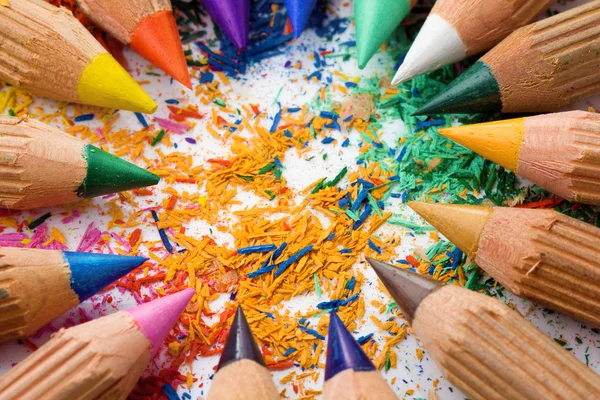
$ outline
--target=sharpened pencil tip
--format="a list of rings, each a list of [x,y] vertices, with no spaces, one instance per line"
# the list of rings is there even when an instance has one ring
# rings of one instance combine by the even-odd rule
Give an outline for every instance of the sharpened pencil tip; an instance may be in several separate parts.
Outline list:
[[[217,369],[218,371],[229,364],[239,360],[246,359],[254,361],[262,366],[266,366],[260,350],[258,346],[240,305],[238,307],[228,335]]]
[[[63,256],[69,265],[71,273],[71,287],[78,297],[80,302],[84,301],[109,285],[127,274],[144,263],[147,259],[143,257],[79,252],[63,252]]]
[[[331,312],[327,344],[327,351],[325,373],[325,381],[329,380],[342,371],[349,369],[356,371],[371,371],[375,369],[371,361],[335,312]]]
[[[223,32],[239,50],[246,49],[248,40],[249,30],[250,0],[203,0],[202,5],[217,25]]]
[[[414,318],[415,314],[421,302],[431,293],[439,288],[444,287],[442,283],[427,276],[396,267],[392,265],[367,257],[366,259],[375,271],[379,278],[387,289],[399,308],[401,309],[405,318],[411,323]]]

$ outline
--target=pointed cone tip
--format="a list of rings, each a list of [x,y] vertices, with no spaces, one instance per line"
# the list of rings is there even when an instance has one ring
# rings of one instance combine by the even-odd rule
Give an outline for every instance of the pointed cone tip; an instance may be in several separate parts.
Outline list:
[[[238,306],[218,365],[217,371],[234,362],[245,359],[253,361],[263,366],[266,366],[260,350],[249,325],[241,307],[242,306]]]
[[[63,255],[69,266],[71,273],[71,287],[78,297],[80,302],[85,300],[94,295],[115,281],[121,278],[144,263],[147,259],[143,257],[79,252],[63,252]]]
[[[327,344],[327,349],[325,373],[325,381],[327,381],[335,376],[339,373],[349,369],[356,371],[370,371],[375,370],[375,367],[339,317],[335,312],[331,311]]]
[[[316,4],[316,0],[285,0],[286,9],[294,32],[294,38],[299,39],[305,29],[311,14]]]
[[[466,253],[469,257],[475,259],[482,231],[485,227],[491,218],[493,211],[493,207],[456,204],[448,204],[413,202],[407,204],[411,208],[461,250]]]
[[[246,49],[248,40],[249,30],[249,20],[250,0],[233,1],[231,0],[203,0],[202,5],[217,25],[223,32],[239,50]]]
[[[367,257],[365,257],[398,306],[407,320],[412,323],[420,303],[431,293],[445,285],[442,282],[435,280],[429,276],[416,273],[409,270],[396,267],[390,264]]]
[[[121,109],[136,112],[151,114],[157,109],[157,105],[154,101],[140,86],[118,63],[109,53],[101,53],[93,57],[80,76],[77,89],[80,103],[115,109]]]
[[[150,341],[152,345],[152,357],[156,354],[165,339],[178,320],[195,293],[195,289],[189,288],[179,292],[142,304],[126,310],[138,324],[140,330]]]
[[[181,41],[175,20],[171,10],[161,10],[147,17],[139,24],[134,33],[131,40],[130,46],[133,50],[168,74],[188,88],[192,88],[191,80]]]
[[[86,177],[77,192],[79,196],[84,198],[100,196],[154,185],[160,181],[160,177],[127,161],[120,158],[91,145],[86,145],[84,149],[84,157],[88,164]]]

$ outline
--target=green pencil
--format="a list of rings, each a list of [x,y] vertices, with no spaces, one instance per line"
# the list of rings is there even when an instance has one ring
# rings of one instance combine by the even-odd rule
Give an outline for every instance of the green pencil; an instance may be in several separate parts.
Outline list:
[[[0,193],[0,207],[21,210],[52,206],[77,201],[83,198],[93,197],[158,184],[159,177],[124,160],[103,151],[55,128],[31,119],[6,116],[0,116]]]

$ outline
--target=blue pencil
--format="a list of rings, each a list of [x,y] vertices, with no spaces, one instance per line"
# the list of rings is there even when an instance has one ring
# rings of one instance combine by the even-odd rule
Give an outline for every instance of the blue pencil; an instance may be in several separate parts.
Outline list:
[[[304,30],[312,12],[315,6],[317,0],[285,0],[286,9],[293,29],[295,38],[299,38]]]
[[[131,271],[146,261],[143,257],[71,252],[4,247],[0,247],[0,343],[10,340],[29,336],[45,325]]]

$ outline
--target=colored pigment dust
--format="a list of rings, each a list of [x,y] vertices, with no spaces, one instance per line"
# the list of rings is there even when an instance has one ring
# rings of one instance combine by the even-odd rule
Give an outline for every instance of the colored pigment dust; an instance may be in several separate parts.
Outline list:
[[[147,64],[130,72],[161,106],[153,116],[46,101],[43,108],[28,95],[7,85],[0,86],[0,112],[18,116],[28,115],[61,128],[91,144],[145,167],[162,178],[161,184],[62,207],[28,213],[4,211],[0,217],[0,245],[143,255],[151,260],[92,300],[92,308],[79,307],[60,325],[49,325],[44,331],[54,331],[114,311],[117,304],[128,296],[141,303],[191,286],[197,293],[165,343],[162,356],[136,388],[131,398],[180,398],[174,387],[188,399],[190,388],[203,388],[214,372],[195,371],[191,361],[221,353],[237,303],[242,305],[270,370],[275,370],[284,396],[310,399],[321,394],[314,384],[322,375],[329,311],[335,310],[351,331],[363,330],[359,325],[368,319],[374,329],[357,338],[377,368],[385,370],[406,367],[405,357],[413,357],[417,367],[424,354],[399,355],[397,345],[405,339],[409,329],[394,303],[365,295],[365,289],[383,290],[363,263],[363,254],[473,289],[502,297],[504,290],[479,270],[467,257],[401,204],[409,200],[551,208],[600,226],[599,214],[596,208],[567,202],[537,188],[524,186],[513,174],[436,134],[439,127],[490,120],[482,115],[445,116],[437,119],[410,115],[466,68],[470,62],[449,66],[396,87],[389,81],[423,21],[416,13],[408,18],[372,62],[369,72],[357,71],[350,4],[319,3],[300,44],[290,43],[292,35],[282,2],[261,0],[252,4],[249,50],[239,54],[194,2],[173,1],[195,89],[186,93],[159,70]],[[92,27],[94,34],[125,64],[120,45]],[[257,82],[274,77],[289,84],[267,90]],[[437,380],[424,389],[406,382],[407,394],[436,389]],[[425,244],[402,250],[417,237]],[[301,298],[311,306],[292,307]],[[57,2],[74,9],[73,1]],[[249,96],[261,102],[244,102]]]

